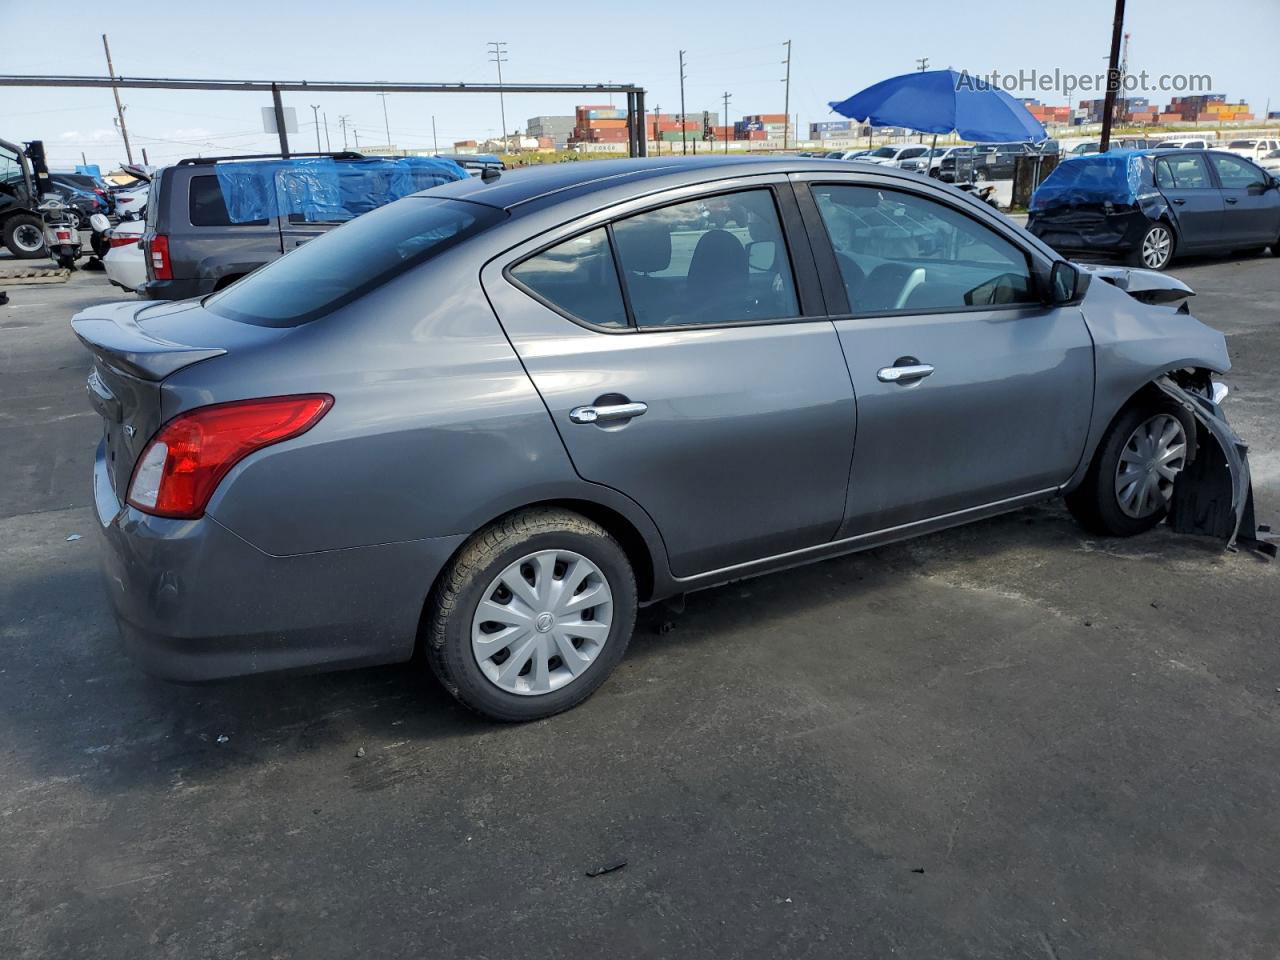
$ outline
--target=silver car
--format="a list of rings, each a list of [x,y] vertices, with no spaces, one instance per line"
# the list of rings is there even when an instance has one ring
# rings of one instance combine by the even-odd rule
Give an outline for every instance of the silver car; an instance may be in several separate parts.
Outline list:
[[[1247,461],[1221,415],[1211,375],[1229,368],[1224,339],[1177,304],[1191,291],[1162,274],[1077,267],[982,203],[924,177],[858,163],[702,157],[565,164],[470,178],[403,199],[345,224],[204,300],[96,305],[75,316],[72,327],[94,357],[87,390],[105,425],[93,477],[108,585],[126,643],[150,672],[190,682],[266,671],[408,661],[417,649],[460,702],[493,719],[528,720],[571,708],[598,688],[623,657],[640,604],[953,526],[1061,495],[1092,531],[1136,535],[1171,515],[1176,527],[1234,538],[1249,535]]]

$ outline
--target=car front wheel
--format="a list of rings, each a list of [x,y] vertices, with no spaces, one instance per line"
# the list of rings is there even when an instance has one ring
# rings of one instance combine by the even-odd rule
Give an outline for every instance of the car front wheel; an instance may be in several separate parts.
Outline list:
[[[1175,239],[1171,228],[1163,222],[1157,222],[1147,228],[1133,256],[1133,265],[1157,271],[1161,271],[1167,268],[1173,257],[1175,246]]]
[[[444,686],[464,705],[488,718],[505,721],[526,721],[554,715],[578,704],[601,686],[623,657],[634,626],[637,602],[634,574],[624,550],[599,524],[571,511],[537,507],[508,516],[477,533],[451,562],[433,593],[424,639],[429,662]]]
[[[1172,404],[1140,403],[1126,408],[1107,430],[1081,486],[1066,496],[1067,505],[1077,520],[1092,532],[1112,536],[1133,536],[1153,528],[1166,516],[1176,477],[1188,462],[1191,438],[1188,425]]]

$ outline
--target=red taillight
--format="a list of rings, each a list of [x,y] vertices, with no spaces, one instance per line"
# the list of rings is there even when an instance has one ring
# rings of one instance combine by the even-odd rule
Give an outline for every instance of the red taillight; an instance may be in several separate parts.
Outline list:
[[[131,235],[117,236],[113,235],[109,237],[109,246],[112,248],[127,246],[138,242],[140,236],[136,235]]]
[[[165,424],[144,450],[133,473],[127,497],[129,504],[144,512],[165,517],[191,519],[200,517],[219,482],[241,459],[264,447],[297,437],[312,428],[333,405],[333,397],[324,393],[248,400],[208,406],[182,414]]]
[[[55,231],[56,236],[56,240],[68,242],[71,240],[71,235],[70,231],[60,229]]]
[[[147,244],[148,260],[148,268],[152,279],[159,280],[171,280],[173,277],[169,251],[168,236],[159,234],[151,235]]]

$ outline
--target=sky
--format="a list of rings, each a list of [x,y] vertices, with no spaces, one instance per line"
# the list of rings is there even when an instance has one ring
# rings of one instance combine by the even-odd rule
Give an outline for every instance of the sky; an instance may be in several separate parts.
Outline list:
[[[47,5],[26,0],[0,0],[3,74],[106,74],[101,34],[108,33],[117,74],[131,76],[273,80],[338,80],[424,82],[495,82],[486,42],[507,42],[506,82],[630,82],[645,87],[648,109],[679,110],[678,50],[687,51],[686,110],[722,110],[722,93],[730,92],[729,117],[783,111],[784,40],[792,39],[791,112],[802,123],[836,118],[825,106],[879,80],[915,69],[917,59],[979,75],[1025,71],[1095,74],[1105,70],[1115,0],[1072,0],[1068,3],[964,4],[948,0],[813,2],[809,0],[607,3],[573,0],[450,2],[361,1],[170,3],[141,6],[136,14],[120,3],[78,6],[73,15],[56,17],[56,43],[48,42]],[[1249,102],[1260,117],[1268,104],[1280,111],[1280,0],[1232,0],[1211,14],[1200,0],[1127,0],[1130,73],[1210,75],[1214,91]],[[127,125],[137,153],[145,145],[151,163],[170,163],[188,155],[274,151],[276,138],[262,133],[261,109],[271,98],[245,93],[123,90]],[[0,138],[12,141],[43,139],[54,169],[68,169],[82,157],[111,169],[124,160],[110,89],[0,87]],[[433,115],[442,152],[455,140],[497,136],[501,126],[497,95],[390,94],[385,98],[392,143],[403,148],[431,148]],[[348,116],[348,143],[384,144],[383,103],[375,94],[285,94],[302,126],[291,142],[296,149],[316,148],[312,104],[328,117],[328,143],[341,147],[340,115]],[[513,130],[535,115],[569,113],[582,98],[568,95],[507,95],[507,126]],[[1033,94],[1053,106],[1067,103],[1061,91]],[[1151,93],[1163,106],[1173,93]]]

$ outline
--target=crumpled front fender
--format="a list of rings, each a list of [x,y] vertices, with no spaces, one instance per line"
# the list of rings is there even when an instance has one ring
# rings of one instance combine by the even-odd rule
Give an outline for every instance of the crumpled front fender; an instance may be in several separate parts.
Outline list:
[[[1166,375],[1154,380],[1155,385],[1191,414],[1203,429],[1197,437],[1197,449],[1175,481],[1168,519],[1175,532],[1206,535],[1225,539],[1229,548],[1241,541],[1272,556],[1276,556],[1276,544],[1258,541],[1254,510],[1247,444],[1237,436],[1213,399],[1186,390]]]

